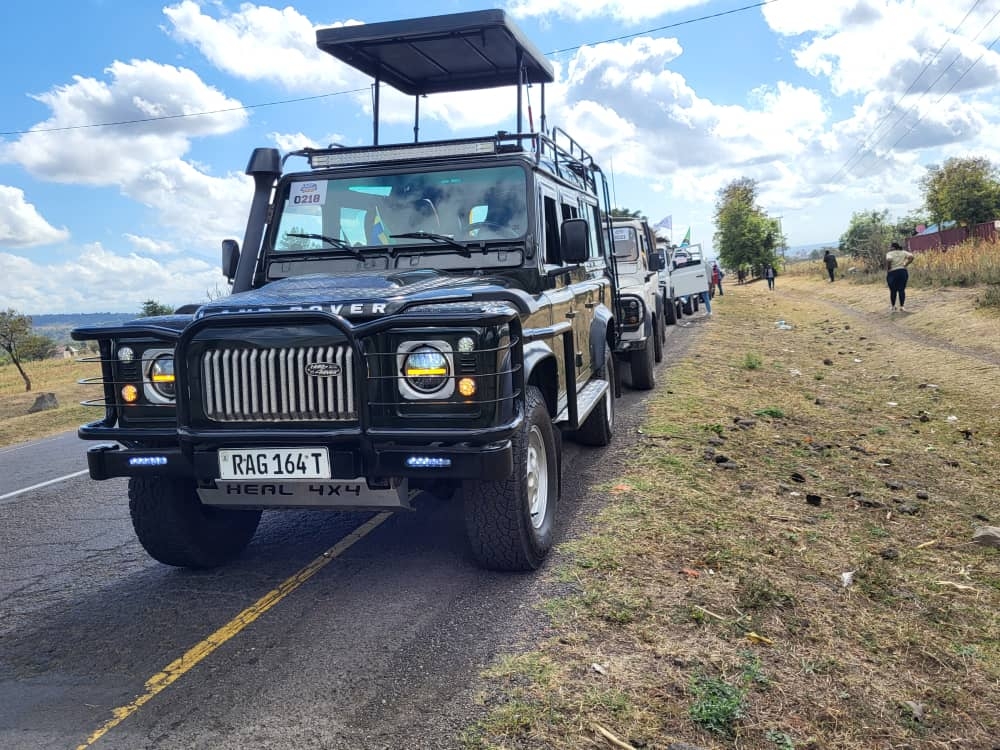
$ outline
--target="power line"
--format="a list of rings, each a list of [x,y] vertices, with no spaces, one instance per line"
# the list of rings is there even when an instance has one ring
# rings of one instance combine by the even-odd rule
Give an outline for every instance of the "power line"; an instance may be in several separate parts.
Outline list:
[[[89,124],[22,130],[0,131],[0,136],[7,136],[77,130],[104,127],[124,126],[152,122],[195,117],[302,102],[366,91],[368,87],[309,96],[266,102],[216,110]],[[779,0],[763,0],[763,1],[737,8],[694,18],[635,33],[582,44],[549,52],[546,56],[551,56],[580,49],[584,47],[613,42],[713,19],[765,6]]]
[[[55,132],[103,127],[119,126],[211,115],[243,110],[253,109],[319,99],[366,91],[366,87],[361,88],[309,96],[240,106],[215,110],[134,119],[99,123],[36,129],[0,132],[0,136]]]
[[[1000,40],[1000,35],[993,40],[973,63],[960,75],[956,79],[952,84],[933,104],[937,104],[941,102],[976,65],[980,62],[987,52],[991,50]],[[890,147],[890,151],[896,147],[903,139],[913,131],[920,122],[924,119],[925,115],[921,115]]]
[[[937,84],[955,65],[962,57],[961,50],[928,86],[916,101],[903,112],[880,137],[869,145],[862,156],[854,166],[859,166],[864,157],[870,154],[874,154],[874,149],[885,140],[906,117],[915,113],[918,107],[923,100],[934,88]],[[935,104],[941,102],[974,67],[996,41],[994,41],[953,83],[943,95],[936,100]],[[976,42],[1000,14],[1000,9],[991,16],[970,41]],[[899,138],[888,148],[889,152],[924,119],[925,115],[920,115],[916,122]]]
[[[876,122],[868,136],[861,140],[855,150],[830,180],[834,182],[839,178],[841,174],[847,171],[851,163],[863,150],[873,148],[878,142],[868,146],[868,140],[875,135],[881,126],[892,114],[905,97],[911,93],[919,80],[934,62],[963,25],[982,0],[976,0],[958,24],[950,33],[928,62],[924,66],[903,94],[895,101],[887,112]],[[954,60],[930,85],[921,97],[930,91],[944,73],[954,65]]]
[[[717,18],[765,6],[779,0],[763,0],[763,1],[741,7],[670,24],[634,33],[561,49],[550,52],[547,56],[552,56],[562,53],[578,50],[585,46],[608,43],[675,28],[694,23]]]
[[[873,149],[886,139],[896,126],[908,115],[916,113],[918,105],[944,76],[962,57],[961,50],[951,62],[934,80],[915,103],[908,108],[876,142],[872,144],[869,153],[873,153]],[[998,36],[964,72],[960,74],[952,84],[933,104],[939,104],[975,66],[1000,38]],[[888,148],[889,153],[926,117],[926,113],[919,116],[915,122]],[[983,26],[971,41],[975,42],[1000,14],[998,9]]]

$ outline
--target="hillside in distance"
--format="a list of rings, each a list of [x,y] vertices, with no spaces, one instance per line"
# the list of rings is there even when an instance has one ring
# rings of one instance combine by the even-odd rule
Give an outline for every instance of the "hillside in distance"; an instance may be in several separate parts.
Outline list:
[[[119,324],[137,317],[137,312],[102,312],[97,313],[39,314],[30,316],[34,332],[48,337],[60,344],[71,344],[70,331],[76,327],[112,324]]]

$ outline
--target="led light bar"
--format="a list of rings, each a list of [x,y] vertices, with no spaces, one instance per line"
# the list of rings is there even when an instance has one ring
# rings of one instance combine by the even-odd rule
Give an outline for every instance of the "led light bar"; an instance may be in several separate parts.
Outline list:
[[[313,168],[345,166],[362,163],[384,162],[441,157],[492,154],[496,152],[496,141],[492,138],[486,139],[382,147],[339,149],[309,154],[309,164]]]
[[[447,468],[451,466],[452,462],[450,458],[421,456],[409,456],[405,462],[406,466],[410,468]]]
[[[133,457],[130,457],[128,462],[130,466],[162,466],[168,463],[167,457],[163,456],[137,456]]]

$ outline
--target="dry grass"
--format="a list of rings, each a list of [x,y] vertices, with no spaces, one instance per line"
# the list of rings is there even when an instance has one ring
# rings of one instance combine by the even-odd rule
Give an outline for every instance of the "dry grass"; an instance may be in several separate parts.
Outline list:
[[[962,332],[998,319],[965,303],[942,321],[940,341],[917,314],[898,318],[845,303],[843,296],[868,288],[784,277],[773,294],[762,284],[731,286],[690,357],[673,369],[650,400],[648,419],[626,472],[595,490],[611,497],[589,535],[563,546],[559,569],[549,575],[573,592],[545,603],[557,636],[536,651],[505,659],[488,674],[487,717],[464,737],[467,748],[610,748],[595,724],[636,748],[666,748],[674,740],[709,748],[966,748],[993,748],[1000,732],[1000,554],[969,542],[976,525],[999,525],[1000,399],[996,335],[990,347]],[[776,320],[787,320],[792,330],[777,330]]]
[[[27,441],[75,428],[86,421],[90,421],[103,416],[99,410],[80,406],[79,402],[89,398],[96,398],[101,394],[98,388],[77,385],[78,379],[99,376],[100,368],[96,363],[80,363],[73,360],[53,359],[35,362],[28,362],[23,365],[32,383],[32,392],[24,392],[24,382],[14,366],[10,364],[0,365],[0,447]],[[39,393],[54,392],[60,408],[32,414],[26,413]]]
[[[1000,284],[1000,242],[967,242],[962,245],[945,250],[930,250],[918,253],[910,267],[910,287],[926,289],[930,288],[951,287],[965,288],[978,286],[979,303],[1000,308],[1000,300],[993,302],[993,298],[1000,293],[995,287]],[[838,275],[851,284],[885,284],[885,274],[883,270],[866,271],[861,264],[847,257],[839,257]],[[786,267],[785,275],[800,277],[826,278],[826,270],[821,260],[789,263]]]

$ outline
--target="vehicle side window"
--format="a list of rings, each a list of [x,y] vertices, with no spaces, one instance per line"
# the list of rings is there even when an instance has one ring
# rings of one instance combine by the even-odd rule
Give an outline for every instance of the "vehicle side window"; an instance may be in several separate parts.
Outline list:
[[[561,257],[559,241],[559,223],[555,198],[544,196],[543,203],[545,242],[545,251],[544,262],[550,264],[561,264]]]
[[[589,206],[590,215],[589,220],[590,223],[589,228],[591,236],[591,245],[590,250],[591,258],[595,259],[603,257],[603,235],[601,231],[601,224],[598,207],[596,206]]]

